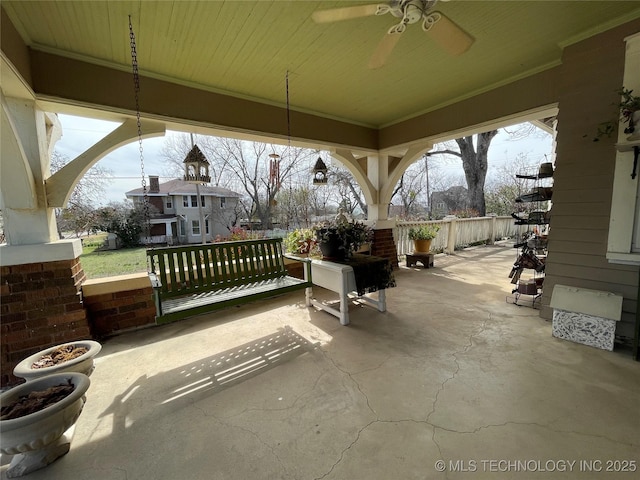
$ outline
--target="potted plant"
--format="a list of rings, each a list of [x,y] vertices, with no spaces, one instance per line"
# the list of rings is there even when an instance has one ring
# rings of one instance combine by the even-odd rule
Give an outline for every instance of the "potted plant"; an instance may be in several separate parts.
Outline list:
[[[633,95],[633,90],[622,87],[619,93],[622,98],[619,105],[620,111],[620,117],[623,122],[627,123],[628,126],[624,129],[624,133],[631,135],[626,140],[633,140],[640,139],[640,129],[635,128],[640,125],[640,97]]]
[[[373,241],[373,229],[362,222],[354,220],[348,220],[343,214],[339,214],[335,220],[314,227],[315,237],[324,259],[342,260],[351,256],[355,250],[365,243]]]
[[[8,479],[21,476],[46,466],[69,451],[73,432],[70,427],[74,425],[83,409],[90,380],[86,375],[76,372],[67,372],[48,375],[34,379],[3,392],[0,396],[0,403],[2,407],[0,449],[1,454],[14,456],[6,473]]]
[[[101,351],[101,344],[92,340],[80,340],[72,343],[64,344],[51,347],[36,353],[24,359],[16,365],[13,372],[15,376],[29,380],[55,373],[70,372],[78,372],[90,376],[94,369],[94,357]]]
[[[436,237],[440,227],[439,225],[428,224],[415,227],[411,227],[408,233],[409,239],[413,240],[414,244],[414,252],[423,253],[428,253],[430,250],[432,240]]]
[[[287,252],[299,256],[308,256],[311,252],[316,244],[315,233],[313,229],[309,228],[299,228],[288,233],[284,240],[284,245]]]

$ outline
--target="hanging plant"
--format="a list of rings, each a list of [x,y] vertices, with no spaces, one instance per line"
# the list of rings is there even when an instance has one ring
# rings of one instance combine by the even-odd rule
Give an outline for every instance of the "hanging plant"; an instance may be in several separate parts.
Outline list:
[[[633,95],[633,90],[623,87],[616,91],[620,95],[621,100],[617,105],[619,112],[619,120],[628,125],[624,130],[625,134],[630,135],[634,133],[640,121],[640,97]],[[613,121],[608,121],[600,123],[597,128],[597,133],[593,140],[595,143],[604,137],[611,138],[616,131],[618,126],[618,118]]]
[[[620,111],[620,119],[628,125],[623,133],[630,134],[634,133],[636,127],[639,122],[638,116],[638,112],[640,112],[640,96],[633,95],[633,90],[622,87],[618,93],[621,95],[622,99],[619,105]]]

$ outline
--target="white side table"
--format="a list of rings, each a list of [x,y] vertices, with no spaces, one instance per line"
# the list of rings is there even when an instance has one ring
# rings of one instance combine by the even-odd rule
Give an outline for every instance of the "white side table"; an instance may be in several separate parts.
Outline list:
[[[339,318],[341,325],[349,325],[348,299],[349,301],[348,293],[357,291],[353,268],[350,266],[323,260],[312,259],[311,267],[312,275],[312,283],[334,292],[338,293],[340,301],[340,309],[338,310],[315,299],[311,298],[311,303],[315,306]],[[381,312],[386,312],[386,302],[385,289],[381,289],[377,291],[377,299],[366,296],[358,296],[359,299],[375,307]]]

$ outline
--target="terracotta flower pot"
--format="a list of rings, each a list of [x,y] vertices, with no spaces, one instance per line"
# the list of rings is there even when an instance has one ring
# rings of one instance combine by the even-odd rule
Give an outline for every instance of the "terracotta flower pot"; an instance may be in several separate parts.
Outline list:
[[[414,240],[414,252],[419,253],[429,253],[431,247],[432,239],[427,239],[429,240]]]

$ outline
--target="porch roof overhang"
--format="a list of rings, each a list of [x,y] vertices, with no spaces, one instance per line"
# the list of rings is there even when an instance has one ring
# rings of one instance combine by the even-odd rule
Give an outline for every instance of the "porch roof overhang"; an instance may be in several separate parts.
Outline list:
[[[4,95],[32,94],[45,110],[116,120],[130,118],[135,110],[130,62],[128,14],[136,32],[141,79],[140,104],[144,118],[163,121],[169,129],[280,142],[290,139],[298,145],[328,148],[349,148],[356,156],[379,152],[400,156],[410,147],[470,133],[507,125],[515,119],[535,119],[547,116],[557,103],[563,47],[640,16],[640,2],[609,1],[497,2],[448,2],[436,7],[476,39],[471,49],[461,56],[450,56],[427,37],[418,25],[409,25],[385,67],[372,71],[367,66],[370,56],[387,29],[397,21],[392,16],[377,16],[319,25],[310,19],[314,10],[367,3],[360,1],[283,2],[279,1],[241,2],[30,2],[6,0],[2,5],[2,79]],[[287,122],[287,93],[291,114]],[[289,91],[284,81],[288,73]]]

